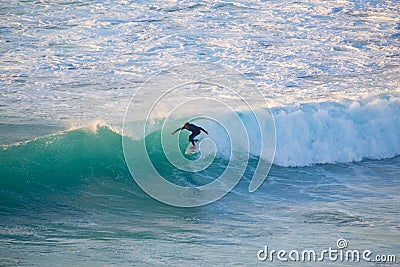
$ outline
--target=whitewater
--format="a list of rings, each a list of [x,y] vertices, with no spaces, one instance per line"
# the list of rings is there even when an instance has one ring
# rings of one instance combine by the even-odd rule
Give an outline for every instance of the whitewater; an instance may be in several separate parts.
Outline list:
[[[400,258],[400,179],[400,11],[399,1],[361,0],[337,1],[142,1],[6,1],[0,2],[0,266],[53,266],[76,265],[99,266],[231,266],[298,266],[300,262],[261,261],[256,254],[266,246],[270,249],[298,250],[338,248],[339,240],[348,245],[345,249],[371,250],[373,260],[376,255],[396,255],[398,261],[385,263],[360,261],[359,266],[396,265]],[[238,181],[219,181],[218,187],[229,190],[208,204],[190,208],[174,207],[150,195],[141,183],[158,175],[170,183],[183,187],[198,188],[214,183],[228,170],[229,177],[237,176]],[[200,155],[184,156],[189,132],[183,131],[173,136],[169,133],[186,122],[190,121],[207,129],[210,135],[201,134]],[[322,262],[304,262],[305,265],[347,266],[350,262],[326,260]],[[187,201],[195,203],[208,193],[194,190]],[[164,184],[155,184],[156,191],[164,192]]]

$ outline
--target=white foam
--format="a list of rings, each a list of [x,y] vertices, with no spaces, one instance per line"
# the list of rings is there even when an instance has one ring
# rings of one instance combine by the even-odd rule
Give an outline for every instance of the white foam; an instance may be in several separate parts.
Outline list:
[[[389,158],[400,154],[400,98],[381,96],[381,97],[357,101],[346,100],[341,103],[334,103],[330,102],[299,105],[273,109],[277,134],[276,153],[274,163],[283,166],[304,166],[322,163],[339,163],[355,161],[359,161],[365,158],[376,159]]]
[[[103,120],[99,119],[95,119],[93,120],[77,120],[70,122],[68,127],[67,128],[66,132],[71,131],[77,130],[78,129],[85,130],[92,133],[97,133],[99,127],[106,127],[110,129],[112,131],[118,134],[121,134],[121,130],[118,126],[109,124]]]

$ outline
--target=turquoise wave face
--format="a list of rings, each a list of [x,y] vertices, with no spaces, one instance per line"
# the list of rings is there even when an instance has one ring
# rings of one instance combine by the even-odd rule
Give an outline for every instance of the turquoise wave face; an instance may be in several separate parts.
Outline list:
[[[96,183],[125,183],[134,184],[131,174],[126,165],[122,148],[121,135],[106,126],[98,126],[96,132],[85,128],[69,131],[35,139],[27,142],[5,147],[0,152],[0,160],[2,167],[0,171],[0,186],[3,192],[28,193],[39,195],[44,192],[63,191],[77,191],[81,187]],[[145,140],[148,155],[154,167],[164,178],[173,183],[184,186],[196,186],[205,184],[217,177],[223,172],[227,163],[226,159],[216,157],[208,169],[198,172],[189,172],[178,169],[170,163],[162,149],[160,131],[155,131],[147,136]],[[186,134],[182,134],[179,139],[179,146],[183,155],[188,143]],[[129,147],[135,155],[135,147],[140,141],[129,140]],[[137,166],[140,167],[144,155],[137,154],[136,161]],[[190,160],[197,160],[200,155],[185,155]],[[142,191],[135,185],[136,194]],[[3,197],[11,194],[4,193]]]
[[[125,161],[122,144],[122,135],[105,126],[98,126],[95,131],[86,128],[73,130],[35,139],[27,142],[5,147],[0,152],[0,160],[2,167],[0,171],[0,178],[1,198],[4,206],[13,207],[19,203],[42,202],[46,200],[53,201],[54,195],[89,194],[100,194],[120,196],[127,194],[126,196],[141,201],[151,199],[134,181]],[[125,149],[130,149],[133,155],[134,164],[138,169],[143,165],[144,157],[148,156],[153,166],[162,177],[172,183],[187,187],[195,187],[207,184],[218,178],[225,170],[230,160],[221,156],[214,157],[208,167],[200,171],[194,172],[180,169],[173,165],[163,149],[161,142],[161,130],[156,130],[145,137],[147,155],[135,153],[137,145],[144,140],[135,141],[130,138]],[[189,133],[183,132],[179,137],[179,148],[181,153],[190,161],[202,160],[200,154],[188,155],[184,154],[186,147],[190,144],[187,139]],[[251,179],[259,159],[252,157],[249,161],[243,176]],[[66,202],[61,200],[61,204]]]
[[[70,187],[78,185],[84,181],[104,177],[129,177],[129,172],[124,162],[121,143],[121,135],[113,131],[106,127],[98,127],[96,132],[92,132],[87,129],[79,129],[35,139],[28,142],[6,147],[0,153],[0,160],[2,167],[0,170],[0,186],[4,189],[20,191],[21,190],[35,190],[35,188],[49,188],[49,189]]]

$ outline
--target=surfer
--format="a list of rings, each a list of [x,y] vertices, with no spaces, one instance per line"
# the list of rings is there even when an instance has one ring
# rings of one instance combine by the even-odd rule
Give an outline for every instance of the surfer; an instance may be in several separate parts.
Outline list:
[[[185,129],[193,133],[189,136],[189,140],[192,144],[192,145],[191,149],[195,149],[195,142],[199,141],[197,140],[199,139],[193,139],[202,132],[200,131],[202,131],[208,135],[208,132],[201,127],[195,125],[188,122],[186,122],[182,127],[177,129],[173,132],[170,134],[174,134],[179,131]]]

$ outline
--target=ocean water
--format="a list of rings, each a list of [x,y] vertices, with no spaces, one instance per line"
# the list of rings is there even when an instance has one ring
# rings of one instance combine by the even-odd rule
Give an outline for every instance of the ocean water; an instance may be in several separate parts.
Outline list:
[[[74,265],[97,266],[346,266],[398,266],[400,261],[400,6],[399,1],[319,1],[48,1],[7,1],[0,2],[0,266],[55,266]],[[238,175],[238,181],[213,203],[187,208],[168,205],[155,199],[143,190],[139,181],[153,178],[155,172],[171,183],[190,188],[197,188],[212,183],[225,173],[228,168],[230,176]],[[362,258],[357,263],[325,257],[323,262],[289,260],[289,251],[315,250],[318,255],[329,248],[344,252],[348,250],[371,251],[370,262]],[[186,120],[191,120],[207,129],[211,135],[201,135],[201,155],[185,156],[188,131],[172,136],[168,134]],[[270,251],[286,250],[286,261],[279,259],[277,253],[261,261],[266,245]],[[378,262],[377,256],[386,257],[386,262]]]

